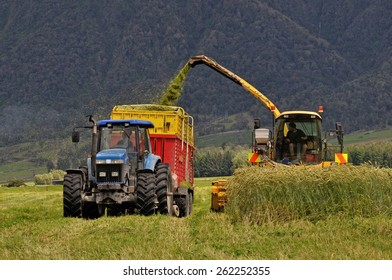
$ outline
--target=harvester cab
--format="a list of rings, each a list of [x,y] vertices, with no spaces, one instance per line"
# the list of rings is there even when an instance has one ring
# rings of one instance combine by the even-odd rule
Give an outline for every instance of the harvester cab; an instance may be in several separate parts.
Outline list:
[[[255,120],[255,124],[252,141],[252,151],[249,155],[249,161],[255,165],[260,165],[266,163],[274,165],[282,163],[287,165],[294,164],[316,165],[327,166],[335,164],[334,159],[335,154],[343,152],[343,128],[341,124],[337,122],[335,130],[331,130],[324,135],[322,129],[322,119],[320,113],[308,111],[288,111],[280,114],[274,121],[274,125],[273,132],[265,128],[260,128],[259,120]],[[328,141],[335,137],[337,138],[337,145],[331,145]]]
[[[276,119],[274,134],[275,143],[271,158],[278,162],[286,163],[291,162],[301,162],[309,164],[319,164],[322,160],[322,133],[321,116],[313,112],[297,111],[299,112],[285,112]]]

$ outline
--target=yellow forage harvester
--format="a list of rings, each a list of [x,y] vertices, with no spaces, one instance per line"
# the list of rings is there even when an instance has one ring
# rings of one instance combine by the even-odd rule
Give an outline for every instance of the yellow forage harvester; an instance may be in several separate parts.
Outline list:
[[[214,70],[241,86],[252,95],[260,102],[269,109],[272,114],[273,120],[273,125],[272,130],[265,128],[260,128],[260,120],[255,119],[252,143],[252,151],[247,158],[252,165],[263,167],[287,166],[303,166],[326,167],[334,165],[339,165],[347,163],[347,154],[343,154],[343,128],[339,121],[335,123],[335,129],[329,131],[326,135],[322,131],[322,119],[323,107],[320,105],[317,112],[309,111],[289,111],[281,112],[272,101],[245,80],[231,71],[217,63],[216,61],[204,55],[199,55],[190,58],[188,62],[190,67],[203,64]],[[226,201],[225,188],[226,182],[217,181],[212,183],[212,204],[211,209],[215,211],[223,210]],[[339,144],[335,146],[328,144],[327,137],[336,136]],[[337,152],[337,160],[332,159]]]

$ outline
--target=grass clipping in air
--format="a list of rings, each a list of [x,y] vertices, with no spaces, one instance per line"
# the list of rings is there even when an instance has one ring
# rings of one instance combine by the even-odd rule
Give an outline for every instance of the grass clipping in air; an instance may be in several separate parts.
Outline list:
[[[392,216],[392,169],[380,168],[366,165],[362,166],[337,166],[329,168],[302,167],[294,168],[264,168],[250,167],[237,170],[227,186],[228,203],[225,211],[235,222],[244,220],[256,224],[284,222],[302,219],[313,221],[323,220],[334,215],[340,215],[346,217],[352,217],[356,216],[367,217],[382,215]]]
[[[185,80],[186,76],[190,69],[190,65],[188,62],[179,72],[177,76],[173,78],[169,84],[168,88],[167,88],[159,102],[160,105],[173,106],[177,105],[177,103],[181,95],[182,90],[183,88],[183,84]]]

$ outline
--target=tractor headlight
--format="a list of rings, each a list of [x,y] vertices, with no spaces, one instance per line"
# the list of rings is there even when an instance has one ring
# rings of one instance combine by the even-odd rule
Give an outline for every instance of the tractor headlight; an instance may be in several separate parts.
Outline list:
[[[99,171],[99,177],[106,177],[106,172],[101,171],[100,173]]]
[[[111,173],[111,176],[114,177],[118,177],[119,176],[119,172],[115,171]]]
[[[96,160],[96,164],[122,164],[125,162],[121,159],[114,160],[110,159],[105,159],[107,160]]]

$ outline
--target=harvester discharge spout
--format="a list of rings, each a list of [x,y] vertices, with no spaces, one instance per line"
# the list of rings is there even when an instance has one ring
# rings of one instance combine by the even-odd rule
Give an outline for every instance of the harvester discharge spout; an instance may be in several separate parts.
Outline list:
[[[212,59],[204,55],[198,55],[190,58],[188,64],[192,67],[200,64],[204,64],[233,81],[241,86],[255,97],[267,107],[273,114],[276,119],[280,114],[280,112],[273,102],[271,101],[263,94],[252,85],[245,80],[228,69],[222,66]]]

